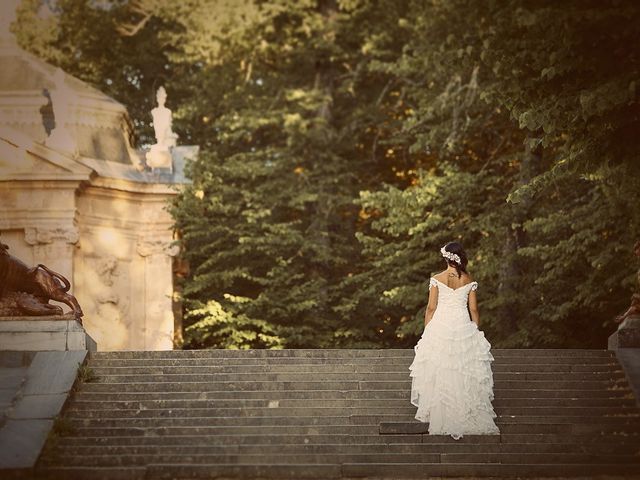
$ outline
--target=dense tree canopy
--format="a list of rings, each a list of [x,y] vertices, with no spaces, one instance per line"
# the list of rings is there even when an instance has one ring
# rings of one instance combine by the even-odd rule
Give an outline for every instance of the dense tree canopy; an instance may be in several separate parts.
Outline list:
[[[444,267],[438,250],[447,241],[460,238],[470,253],[470,268],[478,282],[483,327],[494,346],[603,346],[633,288],[634,267],[631,247],[640,234],[639,104],[636,83],[640,77],[640,6],[629,0],[526,1],[522,0],[353,0],[123,1],[58,0],[52,13],[44,15],[40,0],[24,1],[15,29],[23,46],[126,103],[135,120],[141,143],[150,139],[148,112],[158,85],[165,84],[182,143],[201,144],[202,154],[188,171],[193,181],[172,207],[191,272],[183,287],[188,347],[329,347],[410,346],[420,334],[429,276]]]

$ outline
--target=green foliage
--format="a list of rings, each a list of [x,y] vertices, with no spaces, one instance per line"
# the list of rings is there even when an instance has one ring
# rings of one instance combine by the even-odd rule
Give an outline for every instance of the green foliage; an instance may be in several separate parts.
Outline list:
[[[379,113],[372,105],[390,82],[388,77],[365,69],[369,58],[357,45],[369,42],[371,15],[384,25],[385,20],[369,8],[351,10],[350,14],[313,3],[283,8],[277,3],[266,6],[262,18],[250,27],[251,35],[227,41],[225,47],[252,64],[250,76],[233,62],[214,65],[210,75],[233,76],[236,80],[222,98],[216,97],[218,114],[211,117],[210,123],[216,138],[192,167],[193,186],[185,191],[173,209],[193,274],[184,291],[189,311],[188,340],[192,346],[222,346],[232,348],[253,348],[372,346],[379,344],[379,334],[368,319],[354,320],[338,307],[344,297],[342,280],[351,273],[360,248],[355,236],[358,208],[353,203],[362,185],[375,185],[375,177],[386,170],[384,156],[371,151],[375,137],[369,131]]]
[[[92,368],[86,365],[79,365],[77,371],[77,379],[82,383],[88,383],[96,381],[98,377],[95,372]]]
[[[379,303],[388,303],[380,292],[393,291],[406,311],[395,305],[389,316],[399,323],[426,301],[414,279],[406,277],[415,265],[421,273],[436,269],[435,247],[452,238],[462,239],[472,253],[470,268],[481,281],[481,308],[490,338],[498,346],[601,346],[612,327],[612,317],[623,308],[630,293],[633,273],[631,247],[639,235],[638,192],[638,144],[631,138],[640,125],[634,79],[638,76],[638,52],[628,47],[640,39],[639,8],[627,2],[481,2],[452,1],[448,2],[416,2],[412,9],[416,14],[410,41],[387,70],[398,72],[406,87],[405,94],[415,114],[405,122],[396,138],[409,139],[411,151],[428,151],[439,158],[438,167],[425,171],[426,178],[400,193],[392,189],[360,199],[362,206],[378,214],[363,241],[373,267],[384,266],[385,279],[374,286],[375,276],[366,278]],[[421,312],[399,328],[401,332],[418,333],[421,323]],[[442,165],[448,159],[461,167],[454,176]],[[397,199],[429,198],[422,204],[412,202],[403,207]],[[479,169],[490,176],[476,175],[471,184],[466,177]],[[410,298],[400,295],[404,291],[414,292]],[[421,241],[428,250],[420,252]]]
[[[102,2],[58,0],[51,17],[38,16],[39,0],[24,2],[16,30],[22,44],[128,105],[141,141],[149,139],[148,115],[158,84],[165,84],[181,142],[201,145],[202,156],[189,167],[192,183],[171,207],[191,271],[184,285],[187,347],[248,348],[412,346],[420,333],[429,276],[444,266],[437,250],[448,240],[461,239],[470,253],[470,269],[478,282],[482,324],[493,344],[500,347],[603,346],[633,287],[632,245],[640,235],[639,107],[637,89],[639,73],[640,6],[625,0],[580,0],[527,2],[523,0],[419,0],[191,1],[150,0]]]

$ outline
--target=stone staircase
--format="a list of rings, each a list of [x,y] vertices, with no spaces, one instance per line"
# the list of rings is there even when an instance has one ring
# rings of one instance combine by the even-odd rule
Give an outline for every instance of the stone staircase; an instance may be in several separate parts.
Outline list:
[[[597,350],[494,350],[495,409],[501,436],[466,436],[457,442],[450,437],[426,435],[426,426],[412,419],[416,409],[409,404],[410,380],[408,376],[413,350],[223,350],[93,353],[88,364],[97,378],[81,384],[67,406],[63,422],[65,432],[49,442],[36,470],[40,478],[135,479],[247,478],[362,478],[493,477],[603,476],[640,479],[640,410],[613,352]]]

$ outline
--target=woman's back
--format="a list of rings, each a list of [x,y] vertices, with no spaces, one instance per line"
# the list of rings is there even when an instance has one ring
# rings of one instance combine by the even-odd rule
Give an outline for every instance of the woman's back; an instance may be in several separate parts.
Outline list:
[[[473,280],[470,274],[466,272],[461,272],[460,278],[454,273],[449,272],[446,270],[437,274],[432,278],[434,278],[443,284],[454,290],[462,287],[472,282]]]

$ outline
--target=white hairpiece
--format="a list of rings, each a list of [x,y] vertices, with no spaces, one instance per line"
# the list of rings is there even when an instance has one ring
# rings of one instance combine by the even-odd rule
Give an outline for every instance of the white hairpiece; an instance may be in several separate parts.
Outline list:
[[[449,252],[444,248],[446,247],[442,247],[440,251],[443,257],[454,262],[458,264],[461,264],[461,260],[459,256],[458,255],[451,252]]]

